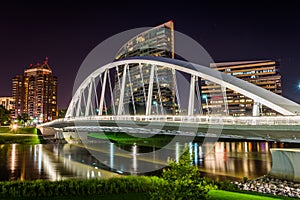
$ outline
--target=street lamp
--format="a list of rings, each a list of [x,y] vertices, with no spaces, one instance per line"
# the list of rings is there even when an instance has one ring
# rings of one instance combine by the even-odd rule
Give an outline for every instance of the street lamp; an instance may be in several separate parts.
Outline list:
[[[202,96],[202,100],[203,98],[206,102],[207,109],[207,113],[209,116],[209,110],[208,103],[208,99],[206,94],[203,94]]]
[[[13,124],[12,126],[12,130],[15,131],[18,129],[18,125],[17,124]]]

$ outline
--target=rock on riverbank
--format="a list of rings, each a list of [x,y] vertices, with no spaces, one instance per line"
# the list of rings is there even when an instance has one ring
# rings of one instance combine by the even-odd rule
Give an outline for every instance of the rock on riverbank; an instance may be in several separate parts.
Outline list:
[[[265,175],[265,176],[258,178],[254,180],[249,180],[244,182],[238,181],[233,182],[233,184],[237,185],[237,187],[241,190],[249,191],[258,192],[266,194],[271,194],[280,196],[284,196],[300,198],[300,183],[297,183],[279,179]]]

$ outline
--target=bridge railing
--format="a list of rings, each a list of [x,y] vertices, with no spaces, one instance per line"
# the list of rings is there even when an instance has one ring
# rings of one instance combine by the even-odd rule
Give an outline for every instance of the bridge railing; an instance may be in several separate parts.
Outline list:
[[[134,116],[130,115],[110,116],[85,116],[70,118],[59,119],[49,122],[42,124],[42,126],[50,126],[56,124],[73,121],[86,121],[90,120],[97,121],[136,121],[167,122],[188,123],[209,124],[213,124],[234,125],[249,125],[253,126],[260,125],[300,125],[300,116],[267,116],[255,117],[247,116],[243,117],[221,116],[196,116],[164,115],[143,116],[137,115]]]

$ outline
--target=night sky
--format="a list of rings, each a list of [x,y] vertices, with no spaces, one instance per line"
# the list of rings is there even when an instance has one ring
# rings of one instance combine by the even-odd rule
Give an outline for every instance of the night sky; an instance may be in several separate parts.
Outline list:
[[[138,1],[118,3],[113,1],[109,4],[104,4],[100,1],[68,1],[64,0],[59,3],[51,1],[41,2],[27,1],[21,2],[1,3],[0,8],[0,96],[11,96],[11,78],[19,74],[23,74],[24,68],[28,67],[30,63],[42,62],[45,57],[49,56],[49,63],[59,80],[58,97],[59,109],[66,108],[71,99],[73,83],[78,69],[84,59],[91,50],[105,39],[116,34],[133,28],[155,26],[172,19],[174,21],[175,29],[191,37],[200,43],[209,53],[215,62],[251,60],[256,59],[272,59],[280,61],[280,72],[282,76],[283,96],[300,103],[300,90],[297,86],[300,79],[300,14],[298,6],[292,4],[287,1],[282,1],[286,4],[266,3],[262,4],[258,2],[246,3],[242,0],[243,5],[232,3],[191,3],[182,0],[180,4],[164,1]]]

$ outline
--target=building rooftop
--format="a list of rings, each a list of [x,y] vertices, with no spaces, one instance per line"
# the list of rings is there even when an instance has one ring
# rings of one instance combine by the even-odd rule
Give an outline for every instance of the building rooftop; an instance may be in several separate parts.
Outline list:
[[[48,57],[45,57],[45,58],[42,64],[38,62],[35,64],[30,64],[28,68],[26,69],[25,70],[25,71],[29,69],[38,69],[36,68],[41,69],[45,69],[49,70],[53,71],[52,70],[48,63]]]
[[[211,62],[210,67],[214,68],[217,67],[231,66],[235,66],[249,64],[260,63],[273,61],[271,60],[255,60],[253,61],[242,61],[228,62],[212,63]]]

